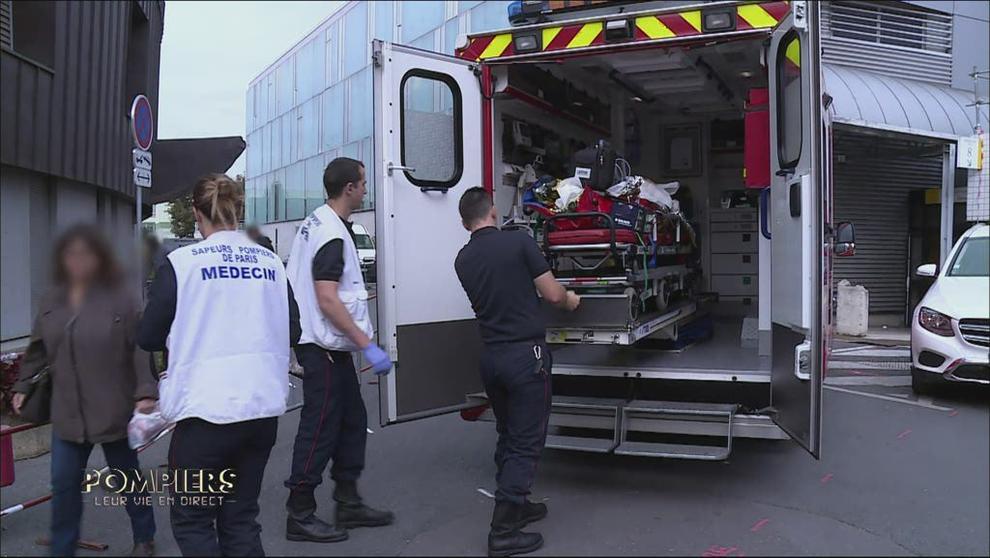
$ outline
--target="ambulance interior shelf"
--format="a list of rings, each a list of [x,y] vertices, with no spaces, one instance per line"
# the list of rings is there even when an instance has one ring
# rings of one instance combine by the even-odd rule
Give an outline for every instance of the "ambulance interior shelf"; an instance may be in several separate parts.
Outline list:
[[[614,153],[605,141],[599,141],[596,145],[574,154],[575,176],[561,180],[545,175],[532,182],[535,170],[528,166],[519,179],[524,213],[536,216],[536,235],[556,277],[566,286],[582,294],[584,310],[567,315],[549,309],[548,339],[552,342],[631,344],[664,328],[671,328],[692,315],[696,306],[687,298],[693,274],[689,256],[695,249],[694,229],[680,216],[678,204],[671,196],[679,186],[675,183],[660,186],[645,178],[631,174],[629,165]]]

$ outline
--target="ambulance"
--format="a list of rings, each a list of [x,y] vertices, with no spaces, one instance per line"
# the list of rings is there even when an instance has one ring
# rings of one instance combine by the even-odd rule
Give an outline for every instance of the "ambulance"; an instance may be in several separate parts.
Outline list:
[[[626,171],[658,182],[680,182],[679,210],[695,235],[693,253],[683,260],[695,268],[694,286],[682,294],[683,316],[624,336],[588,311],[566,331],[551,330],[554,356],[552,412],[547,447],[574,451],[707,460],[728,459],[734,438],[792,439],[818,459],[822,444],[822,391],[831,327],[831,263],[834,256],[851,255],[855,247],[851,223],[832,223],[828,102],[822,86],[820,10],[817,2],[594,2],[588,8],[554,10],[550,2],[525,2],[517,14],[520,26],[462,37],[455,57],[376,40],[373,44],[378,302],[378,337],[395,363],[395,371],[379,383],[382,424],[387,425],[458,411],[467,420],[492,420],[478,373],[480,342],[475,316],[454,272],[454,257],[469,238],[458,216],[458,200],[464,189],[480,185],[491,191],[500,214],[508,224],[529,229],[542,244],[540,220],[521,210],[523,168],[563,178],[569,171],[567,160],[576,151],[605,139],[625,162]],[[595,309],[606,303],[589,295],[582,304]]]

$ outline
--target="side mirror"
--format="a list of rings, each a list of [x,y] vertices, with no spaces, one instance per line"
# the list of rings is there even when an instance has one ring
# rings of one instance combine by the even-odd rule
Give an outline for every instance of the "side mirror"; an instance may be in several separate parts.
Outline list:
[[[837,257],[847,257],[855,255],[855,228],[853,224],[849,222],[840,222],[837,226],[835,230],[833,251],[833,255]]]
[[[916,275],[922,277],[935,277],[937,273],[937,265],[932,263],[919,266],[916,270]]]

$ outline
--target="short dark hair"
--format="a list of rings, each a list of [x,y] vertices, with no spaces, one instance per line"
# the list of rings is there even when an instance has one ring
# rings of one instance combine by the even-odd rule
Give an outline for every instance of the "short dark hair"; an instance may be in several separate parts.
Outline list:
[[[103,231],[93,224],[82,223],[71,226],[61,234],[55,242],[53,271],[55,283],[63,286],[67,285],[69,279],[65,265],[64,256],[70,245],[76,241],[82,241],[98,260],[97,281],[106,286],[112,286],[118,284],[121,278],[121,272],[113,250]]]
[[[493,206],[493,202],[490,193],[479,185],[468,189],[461,197],[459,203],[459,213],[464,223],[468,225],[472,225],[484,219],[489,213]]]
[[[348,183],[356,183],[360,181],[361,177],[361,171],[364,167],[363,163],[357,160],[345,157],[338,157],[331,161],[327,166],[323,175],[323,182],[328,198],[333,199],[340,197],[344,189]]]

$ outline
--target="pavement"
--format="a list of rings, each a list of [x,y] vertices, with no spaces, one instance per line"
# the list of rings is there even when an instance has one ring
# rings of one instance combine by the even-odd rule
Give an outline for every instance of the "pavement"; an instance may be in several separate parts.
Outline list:
[[[545,451],[533,497],[548,504],[550,516],[536,525],[546,538],[546,546],[535,555],[678,555],[701,556],[787,555],[990,555],[990,408],[987,390],[965,385],[948,386],[931,397],[918,399],[911,393],[901,347],[899,353],[842,352],[828,375],[824,396],[824,444],[821,462],[790,441],[736,440],[729,462],[699,462]],[[386,528],[353,530],[348,541],[335,544],[294,543],[284,540],[284,488],[298,412],[281,418],[278,441],[267,470],[260,517],[268,555],[483,555],[492,504],[494,466],[491,455],[495,437],[493,424],[464,422],[456,413],[383,428],[377,427],[378,394],[373,378],[364,377],[370,424],[366,472],[360,485],[368,503],[396,511],[397,524]],[[46,534],[50,509],[45,503],[2,519],[2,555],[44,555],[48,551],[34,542]],[[95,507],[89,497],[83,523],[83,538],[110,544],[106,552],[79,551],[81,556],[126,555],[131,545],[124,510]],[[48,457],[17,462],[17,482],[0,493],[3,507],[44,493],[48,484]],[[157,508],[159,555],[178,554],[168,523],[167,508]],[[141,455],[145,468],[166,463],[165,441]],[[317,493],[326,516],[332,512],[329,481]],[[90,465],[102,465],[102,453],[95,452]]]

